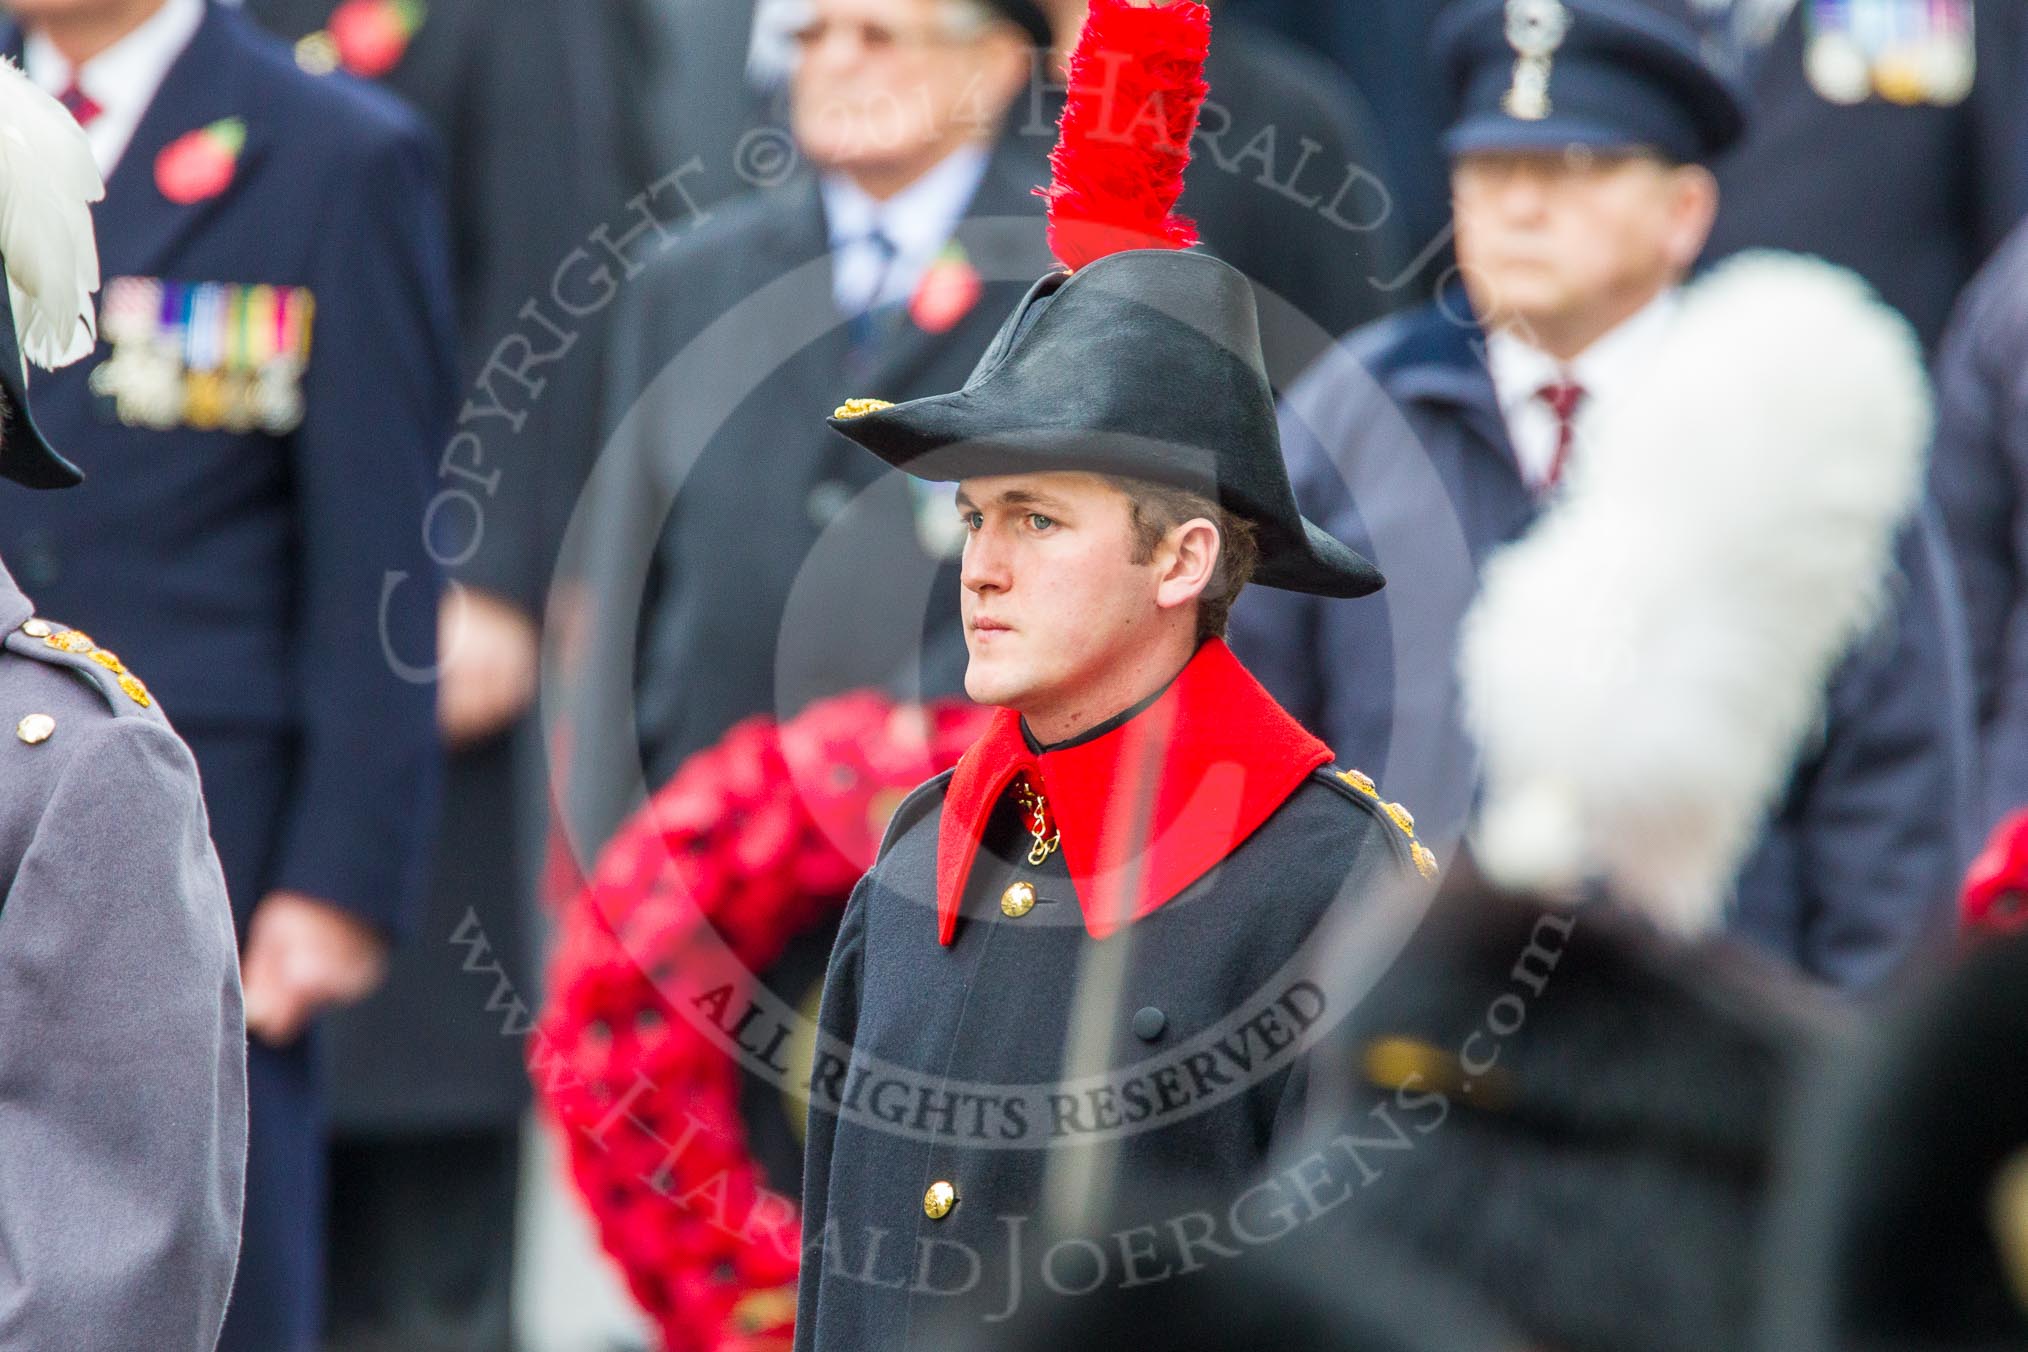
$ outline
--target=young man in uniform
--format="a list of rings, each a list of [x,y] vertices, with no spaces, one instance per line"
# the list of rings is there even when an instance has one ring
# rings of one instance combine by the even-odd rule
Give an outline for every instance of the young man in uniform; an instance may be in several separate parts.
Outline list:
[[[887,462],[926,481],[958,481],[968,694],[999,712],[953,773],[929,782],[898,809],[877,864],[852,897],[828,972],[812,1086],[798,1348],[902,1347],[958,1308],[991,1318],[1053,1273],[1051,1241],[1105,1209],[1099,1187],[1235,1186],[1297,1111],[1303,1082],[1290,1069],[1307,1032],[1333,1020],[1297,964],[1331,902],[1435,871],[1404,810],[1382,803],[1362,775],[1330,773],[1331,753],[1270,699],[1219,638],[1232,600],[1249,580],[1321,596],[1363,597],[1383,585],[1374,568],[1297,515],[1280,453],[1251,294],[1242,275],[1205,255],[1177,251],[1192,234],[1167,212],[1176,199],[1210,25],[1200,3],[1145,8],[1101,0],[1080,44],[1052,190],[1052,245],[1066,265],[1031,289],[962,391],[895,406],[854,400],[833,425]],[[1125,201],[1118,184],[1147,181]]]
[[[247,1125],[245,1036],[232,920],[192,757],[146,686],[113,654],[78,631],[42,618],[0,563],[0,724],[11,731],[0,740],[0,1131],[9,1145],[0,1155],[0,1345],[11,1348],[144,1347],[170,1352],[210,1352],[216,1345],[239,1252]],[[88,316],[98,263],[85,202],[100,190],[84,139],[65,112],[10,67],[0,66],[0,120],[13,139],[0,168],[0,436],[0,476],[28,489],[72,489],[82,475],[45,440],[29,411],[22,356],[51,368],[73,360],[90,346]],[[8,489],[0,514],[18,512],[24,495]],[[19,331],[9,285],[21,295]]]

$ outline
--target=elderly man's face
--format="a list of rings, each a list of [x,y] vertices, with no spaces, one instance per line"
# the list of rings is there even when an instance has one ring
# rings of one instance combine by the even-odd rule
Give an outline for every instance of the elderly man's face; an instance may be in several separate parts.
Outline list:
[[[1554,332],[1591,314],[1628,313],[1682,275],[1694,263],[1708,235],[1716,205],[1716,189],[1702,168],[1673,166],[1643,154],[1604,155],[1575,150],[1566,153],[1498,152],[1468,154],[1455,163],[1452,176],[1458,259],[1477,313],[1489,322]]]
[[[793,125],[802,152],[820,168],[911,179],[966,142],[990,133],[1029,73],[1030,56],[1017,31],[1002,23],[973,24],[951,0],[812,0],[810,21],[797,33],[799,59],[793,85]]]

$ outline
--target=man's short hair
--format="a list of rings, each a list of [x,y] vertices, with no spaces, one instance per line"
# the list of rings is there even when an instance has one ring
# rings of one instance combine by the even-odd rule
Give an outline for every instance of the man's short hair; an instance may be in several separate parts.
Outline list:
[[[1149,563],[1161,542],[1175,527],[1199,517],[1214,523],[1222,544],[1213,576],[1198,599],[1197,642],[1226,635],[1232,605],[1255,574],[1259,561],[1258,531],[1253,523],[1232,513],[1201,494],[1168,485],[1122,476],[1107,477],[1128,498],[1131,510],[1130,525],[1134,542],[1133,561],[1137,564]]]

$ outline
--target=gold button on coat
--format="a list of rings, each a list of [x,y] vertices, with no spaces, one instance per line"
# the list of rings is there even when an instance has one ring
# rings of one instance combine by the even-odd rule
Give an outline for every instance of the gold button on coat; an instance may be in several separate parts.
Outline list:
[[[1009,886],[1003,893],[1000,903],[1003,914],[1010,918],[1020,918],[1031,912],[1037,901],[1036,891],[1033,885],[1023,880]]]
[[[932,1184],[925,1194],[923,1204],[925,1215],[932,1220],[941,1220],[947,1217],[958,1201],[955,1188],[950,1182],[940,1180]]]
[[[56,722],[51,716],[37,713],[24,717],[17,726],[17,735],[20,741],[32,745],[43,743],[52,736],[56,728]]]

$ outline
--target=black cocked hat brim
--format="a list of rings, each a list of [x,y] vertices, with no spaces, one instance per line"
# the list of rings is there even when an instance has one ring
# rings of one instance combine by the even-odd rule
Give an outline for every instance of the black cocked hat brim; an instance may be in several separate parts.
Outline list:
[[[1240,274],[1207,255],[1139,249],[1102,258],[1074,274],[1056,273],[1038,282],[1009,318],[962,390],[831,419],[834,429],[915,478],[937,481],[1044,472],[1085,472],[1150,480],[1200,493],[1255,526],[1261,549],[1255,584],[1335,598],[1364,597],[1382,588],[1385,579],[1371,563],[1298,513],[1282,455],[1273,393],[1265,371],[1252,292]]]

